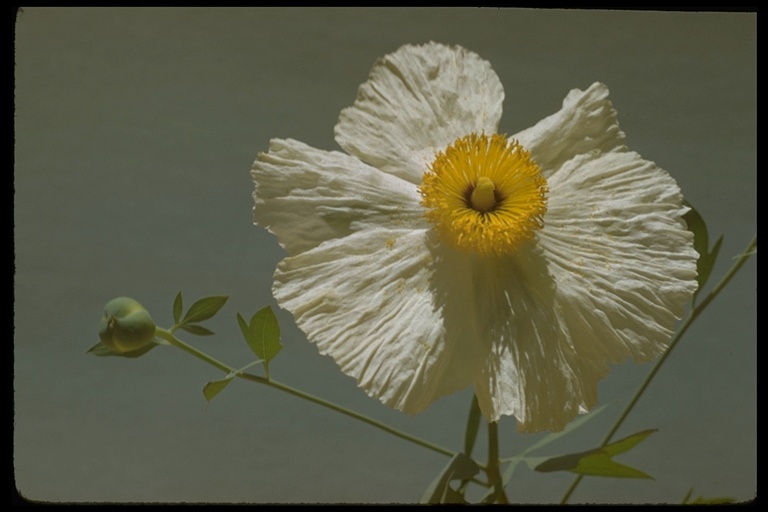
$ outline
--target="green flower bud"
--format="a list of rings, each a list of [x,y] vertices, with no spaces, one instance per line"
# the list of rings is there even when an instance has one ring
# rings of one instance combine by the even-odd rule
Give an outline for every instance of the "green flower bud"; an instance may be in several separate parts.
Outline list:
[[[140,349],[153,342],[156,327],[155,323],[145,308],[135,300],[125,297],[121,297],[112,300],[106,305],[100,325],[99,334],[101,342],[115,352],[122,354]]]

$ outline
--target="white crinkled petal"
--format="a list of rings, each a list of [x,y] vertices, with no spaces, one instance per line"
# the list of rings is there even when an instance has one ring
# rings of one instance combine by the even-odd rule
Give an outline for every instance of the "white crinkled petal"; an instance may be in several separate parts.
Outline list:
[[[555,311],[556,282],[548,271],[546,262],[534,244],[527,244],[514,255],[501,258],[489,258],[486,262],[475,266],[474,273],[479,292],[470,310],[478,320],[478,336],[492,340],[493,345],[484,366],[475,378],[475,390],[481,410],[488,421],[498,421],[502,415],[513,415],[518,419],[520,429],[525,431],[560,430],[579,412],[584,412],[597,401],[596,388],[583,385],[576,356],[562,334]]]
[[[467,282],[460,277],[454,281],[456,290],[446,290],[441,283],[456,272],[435,265],[427,230],[412,230],[373,228],[326,242],[315,248],[284,260],[278,266],[272,291],[280,306],[290,311],[300,329],[318,346],[321,353],[331,356],[345,373],[355,378],[367,393],[390,406],[409,413],[416,413],[425,409],[436,399],[470,385],[486,357],[487,345],[473,345],[465,335],[470,329],[469,325],[445,327],[442,320],[446,314],[445,295],[454,295]],[[443,268],[439,276],[435,268]]]
[[[659,355],[666,347],[674,331],[676,323],[697,287],[696,263],[698,255],[692,246],[692,235],[681,216],[686,212],[677,183],[664,171],[634,152],[601,153],[596,151],[568,162],[549,180],[550,198],[544,227],[539,234],[539,244],[546,253],[550,271],[558,284],[557,305],[564,331],[578,355],[594,367],[597,373],[608,373],[608,363],[621,362],[630,356],[637,362],[647,361]]]
[[[410,183],[379,171],[344,153],[318,150],[296,140],[276,140],[270,142],[269,152],[260,154],[251,171],[255,183],[254,200],[254,222],[274,233],[282,246],[290,254],[296,254],[315,247],[324,241],[345,236],[355,231],[375,226],[393,226],[424,225],[424,220],[417,188]]]
[[[609,91],[605,84],[595,83],[585,91],[574,89],[564,99],[561,110],[542,120],[532,127],[512,136],[526,149],[531,152],[533,158],[543,170],[544,175],[548,177],[559,169],[561,165],[575,156],[597,149],[605,152],[624,147],[624,135],[619,128],[616,113],[608,97]]]
[[[544,228],[538,232],[538,240],[509,258],[498,259],[497,266],[486,265],[483,270],[488,292],[487,303],[474,313],[480,318],[486,310],[486,321],[494,346],[485,367],[474,384],[481,408],[490,421],[509,414],[517,417],[521,431],[560,430],[579,412],[585,412],[597,402],[597,382],[608,374],[611,363],[620,363],[631,357],[639,363],[657,356],[666,348],[674,332],[674,325],[696,288],[696,253],[692,247],[692,236],[681,217],[685,210],[678,187],[668,174],[634,153],[619,151],[604,153],[596,151],[570,160],[549,180],[550,198]]]
[[[268,153],[260,155],[251,172],[256,183],[254,220],[274,233],[291,256],[280,262],[272,289],[279,304],[294,314],[297,325],[371,396],[404,412],[419,413],[438,398],[474,383],[481,410],[490,422],[514,414],[523,431],[558,430],[597,402],[597,382],[608,373],[610,365],[629,358],[644,362],[662,353],[671,338],[675,322],[696,289],[696,253],[682,217],[685,211],[678,188],[668,174],[626,149],[605,85],[595,83],[585,91],[571,90],[558,112],[513,137],[529,150],[547,177],[550,193],[544,224],[536,238],[508,257],[479,256],[434,243],[424,218],[417,189],[429,159],[457,138],[472,132],[496,133],[504,92],[490,65],[468,50],[431,43],[423,46],[406,46],[378,61],[353,105],[343,111],[336,127],[336,140],[349,154],[321,151],[292,140],[273,140]]]
[[[501,116],[504,93],[499,79],[488,62],[464,48],[431,43],[421,46],[405,46],[379,60],[373,68],[367,81],[360,86],[354,105],[343,110],[335,129],[337,143],[346,151],[373,166],[419,185],[425,170],[423,163],[425,150],[440,151],[459,137],[474,132],[495,133]]]

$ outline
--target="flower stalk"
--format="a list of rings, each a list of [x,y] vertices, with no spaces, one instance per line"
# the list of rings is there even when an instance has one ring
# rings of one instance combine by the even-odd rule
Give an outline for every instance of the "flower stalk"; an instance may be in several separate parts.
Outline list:
[[[490,486],[493,490],[493,503],[509,504],[509,502],[504,489],[503,482],[500,471],[499,463],[498,422],[488,422],[488,459],[486,469]]]

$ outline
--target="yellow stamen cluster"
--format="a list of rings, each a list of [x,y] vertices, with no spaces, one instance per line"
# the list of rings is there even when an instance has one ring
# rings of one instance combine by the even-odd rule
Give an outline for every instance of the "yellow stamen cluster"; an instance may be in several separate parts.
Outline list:
[[[443,240],[459,248],[485,254],[511,254],[525,241],[533,238],[535,231],[543,226],[543,217],[546,212],[548,188],[540,168],[516,141],[508,141],[505,136],[497,134],[489,136],[472,133],[455,141],[437,156],[424,176],[420,191],[428,220],[435,226]]]

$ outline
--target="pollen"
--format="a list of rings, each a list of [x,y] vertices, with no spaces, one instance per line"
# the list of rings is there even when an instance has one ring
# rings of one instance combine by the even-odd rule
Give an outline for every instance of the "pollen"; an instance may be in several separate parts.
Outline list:
[[[525,242],[535,237],[535,231],[543,227],[543,218],[546,212],[548,187],[540,168],[532,159],[529,153],[517,142],[498,134],[490,136],[473,134],[458,139],[437,155],[424,176],[419,190],[427,219],[433,224],[441,240],[461,249],[484,254],[504,255],[513,253]]]

